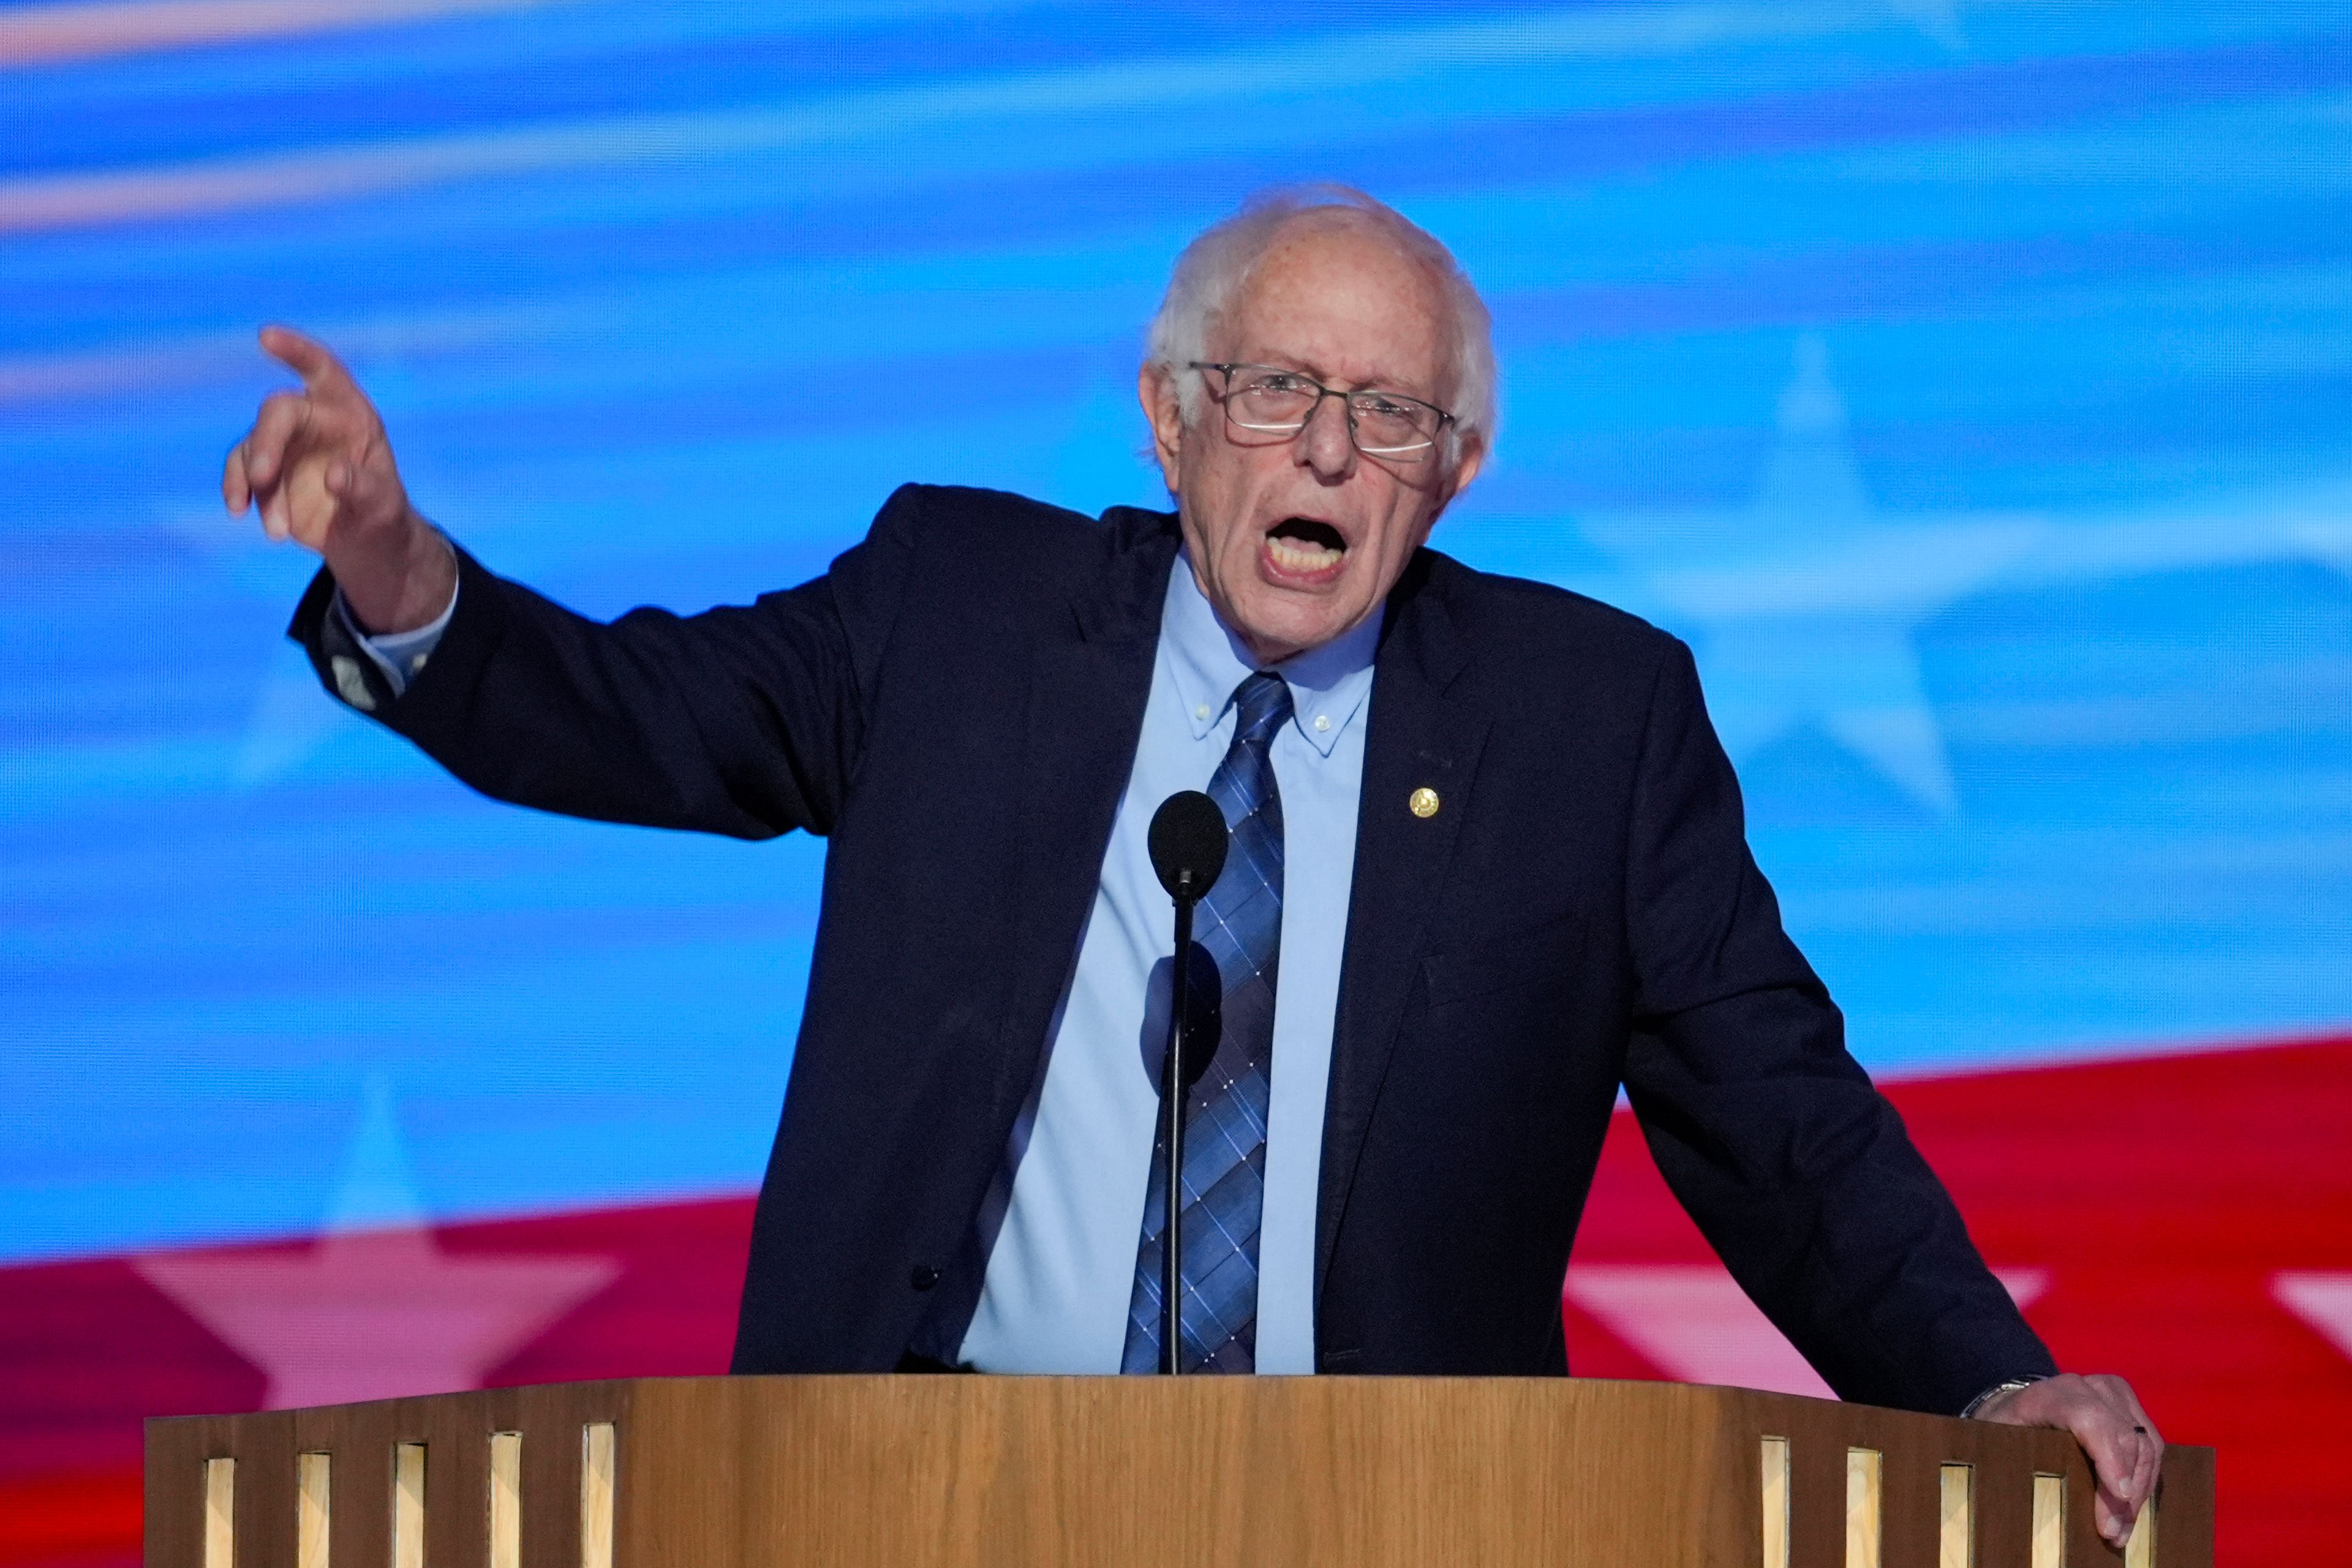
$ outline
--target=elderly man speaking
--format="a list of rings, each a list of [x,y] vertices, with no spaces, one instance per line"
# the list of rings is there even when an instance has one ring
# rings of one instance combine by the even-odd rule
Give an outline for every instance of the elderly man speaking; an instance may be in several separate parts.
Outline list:
[[[1181,1365],[1223,1372],[1532,1374],[1567,1371],[1559,1296],[1572,1235],[1621,1084],[1667,1179],[1744,1288],[1841,1394],[1859,1401],[2072,1429],[2096,1466],[2101,1530],[2119,1541],[2155,1483],[2162,1443],[2121,1379],[2063,1375],[1978,1256],[1951,1202],[1843,1043],[1841,1016],[1781,927],[1685,646],[1637,619],[1567,592],[1472,571],[1424,547],[1440,512],[1479,473],[1494,416],[1487,313],[1442,244],[1361,194],[1324,189],[1263,195],[1187,247],[1152,327],[1139,390],[1176,511],[1079,516],[1004,493],[908,486],[822,578],[740,607],[592,623],[478,564],[412,507],[375,411],[325,348],[280,328],[262,339],[305,383],[271,397],[226,464],[225,500],[325,557],[293,623],[327,685],[490,795],[562,813],[758,838],[799,827],[831,838],[805,1018],[756,1219],[734,1363],[737,1371],[1150,1372],[1160,1359],[1154,1131],[1173,937],[1145,843],[1150,814],[1174,790],[1207,790],[1234,828],[1234,854],[1201,906],[1222,1035],[1187,1104]]]

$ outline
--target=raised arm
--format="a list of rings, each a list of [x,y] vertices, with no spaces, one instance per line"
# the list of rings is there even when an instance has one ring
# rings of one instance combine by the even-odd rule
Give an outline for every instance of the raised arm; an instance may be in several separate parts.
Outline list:
[[[273,395],[227,459],[223,496],[234,511],[258,502],[265,530],[320,552],[326,563],[289,628],[309,651],[329,692],[410,739],[466,782],[493,797],[569,815],[760,838],[797,827],[827,832],[840,809],[864,740],[868,700],[911,551],[921,491],[904,489],[884,511],[870,539],[841,556],[824,577],[757,602],[688,616],[642,608],[606,625],[582,616],[484,568],[418,516],[401,484],[381,421],[348,373],[321,345],[284,329],[270,328],[263,345],[304,376],[303,390]],[[431,625],[448,616],[426,654],[389,681],[362,640]]]

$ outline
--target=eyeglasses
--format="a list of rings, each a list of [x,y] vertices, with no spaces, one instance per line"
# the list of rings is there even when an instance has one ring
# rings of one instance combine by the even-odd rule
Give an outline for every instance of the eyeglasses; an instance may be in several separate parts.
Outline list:
[[[1433,448],[1439,434],[1456,416],[1421,400],[1370,387],[1346,391],[1326,387],[1300,372],[1262,364],[1191,362],[1191,370],[1220,372],[1224,379],[1223,400],[1229,426],[1255,433],[1293,437],[1313,419],[1325,396],[1341,399],[1352,443],[1363,454],[1402,462],[1422,462]]]

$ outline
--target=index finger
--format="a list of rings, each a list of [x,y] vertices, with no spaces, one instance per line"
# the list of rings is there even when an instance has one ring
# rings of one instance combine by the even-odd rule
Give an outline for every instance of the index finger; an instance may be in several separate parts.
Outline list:
[[[331,352],[321,343],[292,329],[273,323],[261,329],[259,340],[263,349],[301,376],[307,390],[314,394],[354,388],[350,374]]]

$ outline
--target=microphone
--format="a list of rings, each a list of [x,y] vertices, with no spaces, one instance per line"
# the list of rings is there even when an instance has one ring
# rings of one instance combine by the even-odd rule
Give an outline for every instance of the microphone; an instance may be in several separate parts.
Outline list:
[[[1164,889],[1181,904],[1203,897],[1221,873],[1229,847],[1230,835],[1221,809],[1208,795],[1199,791],[1181,791],[1169,796],[1156,811],[1148,829],[1149,850],[1156,874]]]
[[[1166,1151],[1166,1202],[1162,1257],[1161,1373],[1173,1376],[1181,1373],[1181,1216],[1186,1092],[1207,1063],[1188,1061],[1187,1046],[1192,1043],[1190,967],[1193,958],[1192,919],[1194,903],[1214,886],[1229,852],[1230,833],[1221,809],[1210,796],[1197,790],[1173,794],[1156,810],[1148,831],[1148,845],[1156,875],[1174,903],[1174,950],[1171,980],[1171,1031],[1161,1069],[1162,1143]]]

